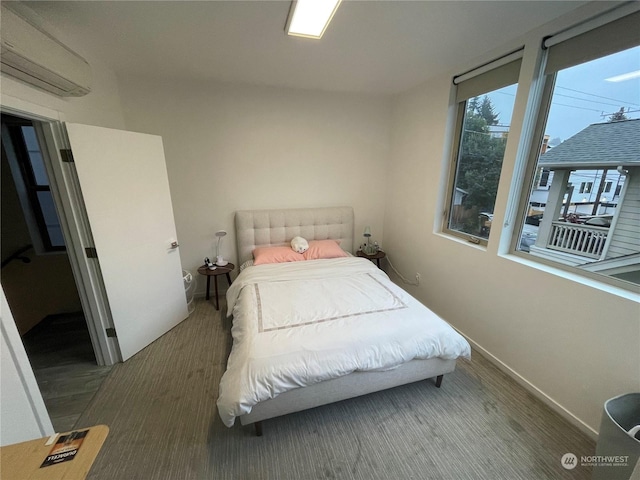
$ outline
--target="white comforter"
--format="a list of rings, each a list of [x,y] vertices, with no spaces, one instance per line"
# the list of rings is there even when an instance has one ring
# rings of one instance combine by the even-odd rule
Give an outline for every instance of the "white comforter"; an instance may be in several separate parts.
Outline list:
[[[335,259],[261,265],[244,269],[227,292],[228,314],[234,316],[232,331],[233,345],[226,371],[221,380],[217,405],[221,419],[230,428],[236,417],[250,412],[254,405],[289,390],[359,371],[383,370],[394,368],[413,359],[470,357],[469,343],[443,320],[389,280],[386,274],[371,262],[362,258],[350,257]]]

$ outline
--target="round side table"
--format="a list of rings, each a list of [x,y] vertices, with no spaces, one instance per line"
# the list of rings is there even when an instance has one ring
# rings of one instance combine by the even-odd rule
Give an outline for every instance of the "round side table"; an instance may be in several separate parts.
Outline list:
[[[359,257],[366,258],[372,261],[376,261],[378,268],[380,268],[380,259],[384,258],[386,255],[384,251],[380,250],[374,254],[369,255],[365,253],[361,250],[360,250],[355,254]]]
[[[206,299],[209,300],[210,296],[210,281],[212,276],[214,278],[215,294],[215,306],[216,310],[219,310],[218,287],[217,278],[221,275],[225,275],[228,282],[229,286],[231,286],[232,280],[231,282],[230,272],[234,270],[235,264],[229,263],[224,266],[218,266],[213,270],[209,269],[206,265],[204,265],[198,268],[198,273],[206,276],[207,280],[206,291]]]

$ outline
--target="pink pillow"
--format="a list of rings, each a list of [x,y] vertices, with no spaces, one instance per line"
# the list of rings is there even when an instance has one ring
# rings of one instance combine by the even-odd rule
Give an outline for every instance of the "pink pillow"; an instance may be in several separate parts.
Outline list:
[[[306,260],[324,259],[344,257],[349,255],[341,248],[336,240],[315,240],[313,241],[309,241],[309,248],[303,255]]]
[[[303,255],[296,252],[289,246],[276,246],[274,247],[259,247],[253,250],[254,265],[268,264],[273,263],[280,263],[306,260]]]

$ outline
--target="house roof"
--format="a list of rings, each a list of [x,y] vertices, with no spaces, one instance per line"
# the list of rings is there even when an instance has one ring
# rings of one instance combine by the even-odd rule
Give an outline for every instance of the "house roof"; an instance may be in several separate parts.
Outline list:
[[[557,146],[549,150],[539,157],[539,165],[551,169],[614,168],[618,166],[640,166],[640,119],[593,124],[584,129]]]

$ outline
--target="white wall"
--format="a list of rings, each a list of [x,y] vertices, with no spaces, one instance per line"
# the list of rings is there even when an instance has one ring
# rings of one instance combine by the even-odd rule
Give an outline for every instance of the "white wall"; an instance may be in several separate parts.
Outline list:
[[[451,77],[475,65],[461,65],[459,71],[435,78],[399,97],[394,105],[391,149],[387,179],[387,198],[385,206],[384,241],[387,252],[400,272],[408,279],[421,272],[422,281],[419,287],[410,287],[409,291],[453,325],[536,394],[592,436],[598,430],[604,401],[618,394],[640,390],[640,308],[637,302],[599,288],[576,282],[497,253],[501,232],[508,244],[508,232],[493,227],[487,249],[438,234],[452,137]],[[525,116],[526,96],[541,38],[580,20],[585,11],[592,12],[593,6],[508,44],[503,49],[478,60],[478,65],[512,50],[523,43],[527,45],[520,85],[525,87],[518,95],[501,178],[493,225],[501,225],[507,209],[508,193],[515,170],[517,145],[512,139],[519,138]]]
[[[386,182],[385,175],[388,155],[391,102],[389,98],[364,95],[335,94],[284,89],[209,83],[163,82],[152,79],[121,79],[120,83],[127,129],[160,135],[163,139],[183,267],[195,272],[204,257],[214,255],[214,232],[224,228],[229,234],[223,241],[223,254],[236,262],[233,214],[240,209],[288,208],[350,205],[354,207],[356,244],[365,225],[370,225],[375,239],[381,240]],[[204,282],[200,279],[197,293],[204,292]]]
[[[0,104],[4,107],[9,106],[33,113],[56,115],[56,119],[72,122],[83,123],[113,128],[123,128],[124,124],[118,89],[117,79],[114,73],[90,52],[86,50],[82,42],[70,36],[70,32],[59,30],[56,26],[51,24],[34,12],[25,4],[17,2],[7,2],[6,6],[24,18],[43,29],[84,58],[90,64],[92,71],[92,80],[91,93],[82,97],[58,97],[47,92],[33,87],[2,73],[0,77]]]
[[[74,97],[61,98],[23,83],[5,74],[1,74],[0,102],[4,107],[9,106],[16,109],[28,112],[39,113],[44,116],[54,116],[58,120],[95,125],[112,128],[124,128],[124,121],[118,92],[117,81],[113,73],[97,61],[91,60],[92,72],[94,81],[91,93],[83,97],[73,98]]]

